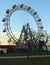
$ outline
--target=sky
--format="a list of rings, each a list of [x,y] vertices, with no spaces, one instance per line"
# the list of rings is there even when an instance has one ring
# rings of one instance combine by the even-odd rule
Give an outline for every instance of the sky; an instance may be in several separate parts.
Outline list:
[[[24,5],[31,6],[31,8],[35,10],[38,14],[39,16],[42,20],[42,25],[44,26],[44,30],[46,30],[49,34],[50,32],[50,28],[49,30],[50,26],[50,0],[0,0],[0,32],[2,32],[4,28],[4,24],[3,26],[4,22],[3,24],[2,20],[6,15],[6,13],[5,13],[7,9],[11,9],[14,4],[18,5],[23,3]],[[12,31],[21,31],[22,30],[22,26],[26,24],[26,23],[30,23],[30,26],[33,30],[37,30],[37,25],[34,19],[33,17],[32,19],[32,16],[26,12],[22,11],[17,11],[13,13],[11,17],[10,24]]]

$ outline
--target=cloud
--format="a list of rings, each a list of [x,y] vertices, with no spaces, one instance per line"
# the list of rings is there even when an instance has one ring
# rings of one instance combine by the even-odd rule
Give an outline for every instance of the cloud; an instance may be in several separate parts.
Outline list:
[[[13,45],[12,41],[11,43],[8,43],[9,38],[8,37],[6,33],[0,32],[0,45]],[[18,39],[20,35],[20,32],[13,32],[14,36]]]
[[[9,44],[8,41],[9,39],[6,33],[0,32],[0,45],[14,45],[14,43],[10,42]],[[18,39],[20,35],[21,32],[13,32],[14,36]],[[50,39],[47,44],[48,45],[50,45]]]

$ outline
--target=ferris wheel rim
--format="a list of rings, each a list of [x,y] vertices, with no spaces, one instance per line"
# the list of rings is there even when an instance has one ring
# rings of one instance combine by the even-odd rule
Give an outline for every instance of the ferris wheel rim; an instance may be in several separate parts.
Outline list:
[[[37,12],[32,9],[32,8],[22,4],[16,6],[15,4],[12,8],[13,9],[8,9],[7,13],[6,11],[7,14],[5,18],[6,18],[5,23],[8,23],[5,25],[6,31],[6,32],[9,38],[11,38],[15,41],[17,42],[17,40],[13,33],[12,32],[10,24],[10,20],[11,16],[15,11],[19,10],[23,11],[21,10],[28,12],[35,20],[37,25],[38,33],[40,30],[40,33],[43,29],[43,28],[42,24],[41,19],[37,13]]]

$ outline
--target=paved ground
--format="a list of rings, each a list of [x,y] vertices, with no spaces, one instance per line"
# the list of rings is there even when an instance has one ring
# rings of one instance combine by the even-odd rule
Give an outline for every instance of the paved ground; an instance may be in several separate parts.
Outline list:
[[[34,55],[36,56],[4,56],[0,57],[0,59],[7,59],[18,58],[39,58],[46,57],[50,57],[50,55],[36,55],[38,56]]]

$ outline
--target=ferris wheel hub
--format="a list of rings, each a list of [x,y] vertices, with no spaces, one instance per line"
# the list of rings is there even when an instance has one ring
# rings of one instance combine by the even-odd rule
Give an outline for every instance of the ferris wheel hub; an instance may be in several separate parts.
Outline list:
[[[17,42],[17,40],[11,29],[10,23],[11,21],[10,20],[11,16],[14,12],[18,10],[22,10],[27,12],[35,19],[37,26],[37,33],[39,33],[41,34],[37,34],[36,33],[37,37],[41,37],[39,39],[45,38],[44,37],[45,35],[46,41],[48,39],[46,35],[47,34],[44,34],[43,30],[43,26],[41,20],[41,19],[37,13],[38,12],[34,11],[35,10],[30,7],[26,6],[23,4],[18,5],[14,4],[11,9],[7,9],[6,14],[7,14],[5,18],[4,17],[2,21],[4,22],[5,25],[6,23],[5,28],[3,31],[4,32],[6,32],[9,38],[16,42]],[[29,22],[27,25],[28,29],[29,27]],[[23,26],[23,29],[25,29],[25,26]],[[31,30],[30,29],[30,31],[31,31]],[[41,33],[41,32],[42,32],[43,33]],[[32,34],[32,33],[31,32],[31,34]],[[36,37],[36,36],[35,35],[35,37]]]

